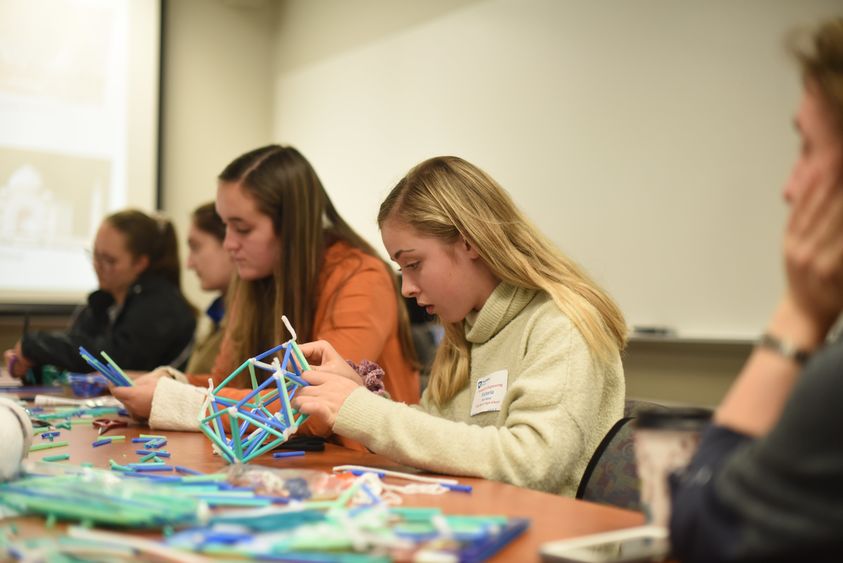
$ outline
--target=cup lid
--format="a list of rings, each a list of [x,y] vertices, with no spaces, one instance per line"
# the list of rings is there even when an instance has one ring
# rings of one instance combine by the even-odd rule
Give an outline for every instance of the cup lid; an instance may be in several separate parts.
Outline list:
[[[643,429],[695,430],[701,430],[710,420],[713,412],[709,409],[692,407],[682,407],[680,408],[658,409],[645,409],[639,412],[635,420],[635,427]]]

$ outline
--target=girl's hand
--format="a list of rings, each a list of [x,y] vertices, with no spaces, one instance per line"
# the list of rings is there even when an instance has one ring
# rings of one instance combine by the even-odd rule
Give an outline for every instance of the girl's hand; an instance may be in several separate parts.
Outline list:
[[[312,368],[318,368],[318,371],[339,375],[359,385],[363,385],[363,380],[357,373],[337,351],[327,341],[321,340],[301,345],[300,348],[303,354]]]
[[[843,184],[836,178],[835,181],[822,181],[806,187],[802,195],[793,205],[784,240],[784,250],[788,287],[788,299],[804,318],[807,325],[816,333],[809,336],[819,345],[843,309]]]
[[[111,386],[111,394],[120,401],[131,415],[136,418],[145,420],[149,418],[154,394],[158,381],[159,377],[147,377],[154,374],[148,374],[134,381],[134,385],[130,387],[123,387]]]
[[[293,406],[301,412],[317,418],[333,429],[338,412],[349,395],[362,385],[344,377],[339,377],[333,373],[312,370],[303,372],[302,376],[311,386],[299,388],[292,402]]]
[[[17,360],[17,356],[14,351],[14,349],[8,349],[4,352],[3,361],[6,368],[9,372],[12,377],[17,377],[15,371]]]
[[[33,367],[33,364],[23,355],[20,341],[18,341],[13,349],[6,350],[4,353],[4,362],[11,376],[16,378],[20,378],[24,377],[27,371]]]

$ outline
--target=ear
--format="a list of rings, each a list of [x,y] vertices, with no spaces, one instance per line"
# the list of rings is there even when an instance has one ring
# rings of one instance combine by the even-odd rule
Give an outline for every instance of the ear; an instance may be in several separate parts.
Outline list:
[[[133,264],[133,268],[135,271],[136,276],[137,276],[144,272],[149,266],[150,260],[148,255],[141,255],[134,260]]]
[[[462,251],[466,254],[469,259],[475,260],[480,258],[480,256],[473,243],[472,243],[463,237],[461,240],[460,247]]]

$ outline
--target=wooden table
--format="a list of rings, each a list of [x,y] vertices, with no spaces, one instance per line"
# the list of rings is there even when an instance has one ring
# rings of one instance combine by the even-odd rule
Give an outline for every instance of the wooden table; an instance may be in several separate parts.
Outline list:
[[[527,531],[501,551],[492,561],[539,561],[538,549],[542,543],[557,539],[641,525],[645,520],[641,513],[576,500],[482,479],[459,477],[460,483],[473,485],[473,493],[452,492],[442,495],[404,495],[404,505],[438,507],[449,514],[492,514],[529,518],[531,522]],[[131,439],[143,433],[163,434],[169,442],[164,449],[172,453],[169,464],[186,466],[204,472],[216,472],[226,468],[226,463],[212,453],[209,440],[200,433],[165,431],[153,431],[138,425],[112,430],[105,435],[125,435],[127,440],[95,448],[90,444],[98,438],[96,430],[89,424],[76,424],[71,431],[63,430],[58,440],[68,440],[69,446],[30,453],[30,459],[38,460],[45,456],[68,452],[71,457],[66,463],[78,464],[89,462],[100,468],[109,468],[109,458],[121,464],[138,462],[139,456],[134,452],[144,444],[132,443]],[[364,465],[404,471],[409,470],[380,455],[354,451],[329,444],[324,452],[309,452],[303,457],[274,459],[268,454],[252,462],[274,467],[318,469],[330,472],[333,466],[344,464]],[[18,520],[27,534],[44,532],[43,522],[35,517]],[[35,444],[45,441],[36,433]]]

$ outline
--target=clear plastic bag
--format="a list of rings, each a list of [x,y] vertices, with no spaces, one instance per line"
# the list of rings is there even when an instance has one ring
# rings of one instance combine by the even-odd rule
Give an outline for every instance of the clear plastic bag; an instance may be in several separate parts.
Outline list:
[[[282,469],[256,465],[237,464],[229,467],[227,480],[231,485],[254,488],[256,494],[268,496],[286,498],[292,500],[328,500],[337,498],[352,482],[350,477],[315,470],[295,469]]]

